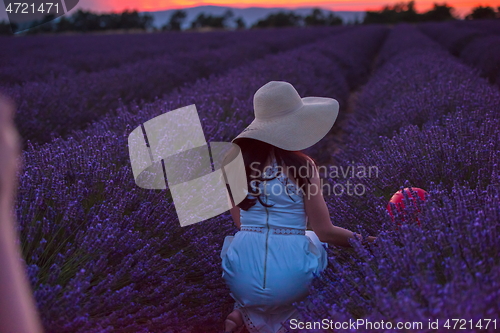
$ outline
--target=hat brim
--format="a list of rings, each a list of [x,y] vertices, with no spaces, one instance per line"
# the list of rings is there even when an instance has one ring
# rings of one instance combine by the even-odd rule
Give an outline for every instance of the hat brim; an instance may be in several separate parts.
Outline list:
[[[320,97],[302,97],[303,106],[291,113],[275,119],[265,120],[254,119],[232,142],[240,138],[250,138],[262,141],[268,143],[285,150],[294,151],[306,149],[318,142],[328,133],[334,124],[337,118],[339,109],[339,105],[338,101],[332,98]]]

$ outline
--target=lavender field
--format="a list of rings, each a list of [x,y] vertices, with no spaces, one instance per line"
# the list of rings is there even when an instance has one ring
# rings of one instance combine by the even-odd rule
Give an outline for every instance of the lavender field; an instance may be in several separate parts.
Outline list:
[[[17,102],[16,125],[24,140],[16,210],[23,255],[37,304],[46,332],[220,332],[233,303],[223,279],[219,253],[225,236],[237,233],[229,212],[195,225],[181,228],[168,190],[144,190],[135,184],[128,154],[127,139],[130,132],[145,121],[182,106],[196,103],[207,142],[229,141],[253,120],[253,93],[271,79],[292,82],[301,96],[335,97],[340,103],[340,115],[330,134],[307,151],[324,166],[378,167],[379,173],[370,177],[336,177],[326,173],[325,182],[330,185],[356,183],[366,190],[362,195],[332,195],[325,196],[333,224],[377,237],[377,245],[366,248],[356,243],[354,249],[328,247],[329,265],[311,286],[310,305],[295,304],[305,318],[313,322],[327,318],[341,322],[363,318],[373,322],[423,322],[422,329],[334,330],[345,332],[433,332],[427,322],[439,320],[443,332],[446,319],[467,319],[466,331],[495,332],[493,321],[488,328],[475,326],[480,319],[496,320],[496,330],[500,327],[500,42],[500,22],[471,22],[386,26],[378,25],[199,33],[164,33],[140,35],[1,37],[0,91]],[[418,213],[412,208],[392,220],[385,207],[397,190],[411,186],[426,189],[430,195]]]

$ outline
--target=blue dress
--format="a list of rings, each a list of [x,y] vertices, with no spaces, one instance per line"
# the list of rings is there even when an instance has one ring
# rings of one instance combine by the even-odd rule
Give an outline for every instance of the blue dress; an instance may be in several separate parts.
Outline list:
[[[307,218],[305,213],[303,195],[296,185],[284,175],[273,160],[271,167],[263,175],[272,177],[278,174],[276,178],[262,182],[258,186],[261,192],[262,201],[273,207],[265,207],[259,201],[247,211],[241,210],[241,229],[234,235],[225,238],[221,254],[223,271],[222,275],[231,291],[230,295],[235,301],[235,308],[241,310],[248,332],[269,333],[286,332],[282,324],[293,318],[300,319],[300,315],[291,303],[304,300],[308,294],[308,290],[313,278],[327,267],[326,243],[322,243],[313,231],[306,230]]]

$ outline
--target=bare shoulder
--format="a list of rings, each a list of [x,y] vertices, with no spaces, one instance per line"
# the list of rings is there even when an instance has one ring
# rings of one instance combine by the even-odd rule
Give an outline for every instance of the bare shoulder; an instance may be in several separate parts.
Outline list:
[[[319,174],[318,167],[316,163],[312,157],[306,155],[307,162],[306,166],[307,168],[307,172],[308,178],[319,178]]]

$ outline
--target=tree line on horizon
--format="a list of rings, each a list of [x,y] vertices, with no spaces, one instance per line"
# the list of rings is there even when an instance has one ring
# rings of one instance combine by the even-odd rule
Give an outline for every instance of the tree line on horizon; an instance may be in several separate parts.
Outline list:
[[[371,24],[375,23],[390,24],[405,22],[412,23],[438,21],[455,20],[459,18],[453,14],[454,8],[444,3],[440,5],[435,2],[433,8],[426,12],[422,13],[417,13],[415,9],[415,1],[412,0],[407,3],[403,2],[384,6],[380,11],[367,11],[363,21],[355,21],[354,24]],[[310,26],[331,26],[344,24],[343,20],[332,12],[326,13],[319,8],[314,8],[309,15],[303,16],[295,14],[293,11],[281,11],[269,14],[266,18],[259,20],[249,28],[287,27]],[[227,28],[226,22],[233,17],[233,12],[229,10],[220,16],[206,15],[201,12],[191,23],[189,28],[193,29],[206,27],[217,28]],[[479,19],[491,19],[500,18],[500,6],[496,10],[492,7],[475,6],[472,11],[464,18],[468,20]],[[171,16],[169,22],[162,26],[162,30],[180,31],[185,19],[188,16],[184,10],[177,10]],[[246,28],[242,18],[240,17],[234,20],[237,29]]]
[[[276,13],[271,13],[265,18],[260,20],[248,28],[284,27],[303,26],[330,26],[343,24],[342,19],[331,12],[327,15],[319,8],[314,8],[309,15],[303,16],[295,14],[293,11],[280,11]],[[229,28],[228,21],[235,16],[231,10],[227,10],[221,16],[207,15],[201,12],[190,24],[190,29],[208,28]],[[177,10],[171,15],[170,19],[166,24],[162,26],[161,30],[180,31],[185,19],[188,16],[184,10]],[[247,28],[242,16],[232,20],[236,29],[243,29]]]
[[[79,32],[94,32],[110,30],[181,31],[187,16],[186,10],[177,10],[172,13],[168,22],[158,29],[153,26],[154,17],[149,14],[141,14],[136,10],[132,11],[126,10],[121,13],[112,13],[98,14],[80,9],[68,17],[63,16],[55,20],[52,14],[47,15],[40,21],[32,22],[31,28],[27,30],[26,34],[68,32],[72,31]],[[271,13],[266,17],[247,27],[242,17],[234,18],[233,12],[229,9],[220,16],[202,13],[190,22],[188,30],[196,30],[202,28],[225,29],[233,27],[237,29],[281,27],[320,26],[331,26],[344,24],[343,20],[332,12],[323,10],[319,8],[313,8],[310,14],[303,16],[296,14],[292,11],[282,11]],[[367,11],[363,21],[356,21],[352,24],[394,24],[404,22],[413,23],[435,21],[442,21],[459,19],[453,14],[454,8],[445,3],[441,4],[434,3],[433,8],[423,13],[416,12],[413,0],[406,3],[402,2],[384,6],[380,11]],[[500,6],[495,9],[489,6],[477,6],[464,18],[468,20],[483,19],[500,19]],[[3,20],[0,24],[0,34],[11,34],[10,25]]]
[[[381,11],[367,11],[364,19],[363,24],[371,24],[375,23],[388,24],[393,24],[405,22],[408,23],[455,20],[460,19],[453,14],[454,8],[445,3],[441,4],[434,3],[433,8],[426,12],[422,13],[417,13],[415,9],[415,1],[401,2],[391,5],[385,5]],[[465,16],[465,20],[484,19],[500,19],[500,5],[496,10],[492,7],[488,6],[484,7],[480,5],[473,8],[469,14]]]
[[[142,14],[135,10],[126,10],[120,13],[109,13],[99,14],[89,11],[79,9],[72,16],[62,16],[56,20],[54,14],[48,14],[38,21],[33,21],[26,32],[26,34],[48,33],[57,33],[74,31],[79,32],[90,32],[112,30],[119,30],[121,29],[128,30],[132,29],[147,30],[151,28],[154,20],[153,16],[146,14]],[[10,33],[10,25],[6,22],[0,22],[0,33]]]

